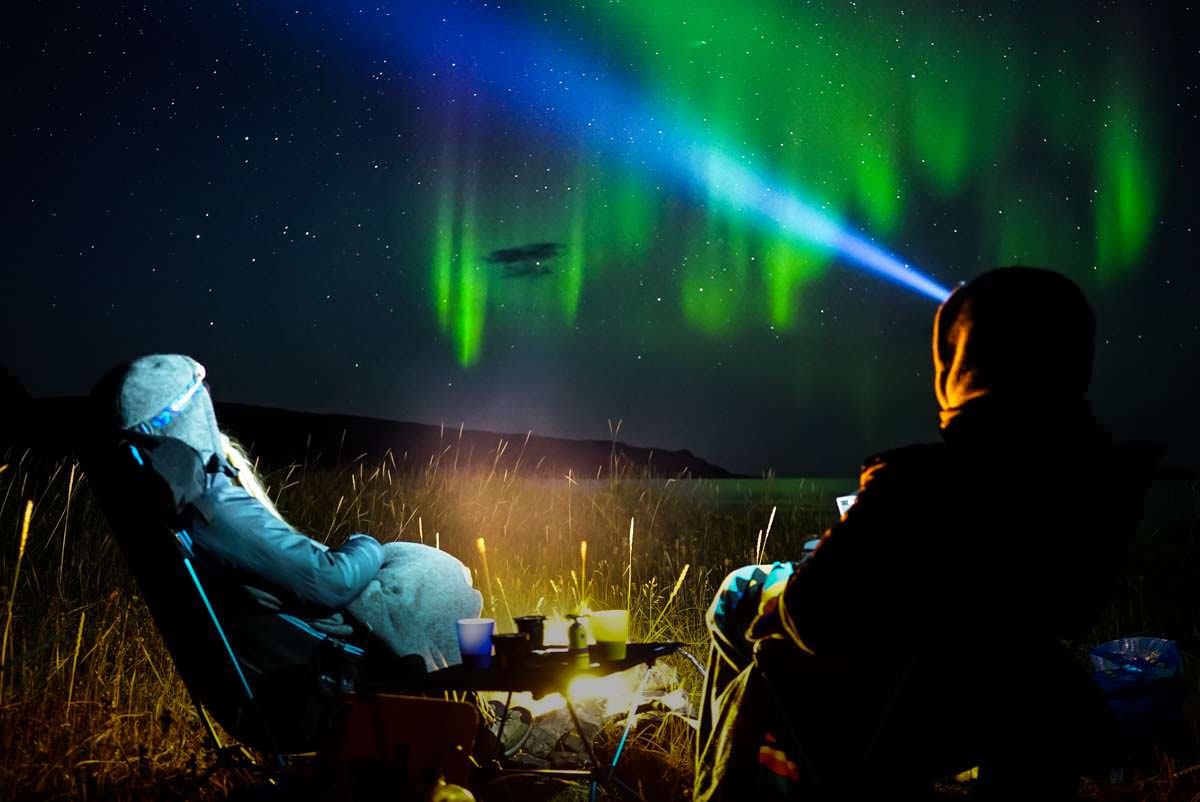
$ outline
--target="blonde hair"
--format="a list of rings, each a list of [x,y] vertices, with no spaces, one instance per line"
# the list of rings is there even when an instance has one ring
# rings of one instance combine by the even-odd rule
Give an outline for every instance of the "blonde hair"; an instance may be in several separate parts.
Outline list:
[[[222,431],[219,437],[226,461],[237,471],[237,480],[244,490],[267,509],[274,516],[281,521],[286,522],[269,497],[253,464],[243,448]]]

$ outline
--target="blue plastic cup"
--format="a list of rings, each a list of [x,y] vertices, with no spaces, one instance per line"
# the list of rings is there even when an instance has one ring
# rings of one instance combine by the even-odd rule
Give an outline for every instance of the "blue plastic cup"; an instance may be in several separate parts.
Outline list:
[[[490,668],[492,660],[493,638],[495,623],[494,619],[488,618],[466,618],[457,620],[456,624],[459,646],[463,662],[467,667],[483,669]]]

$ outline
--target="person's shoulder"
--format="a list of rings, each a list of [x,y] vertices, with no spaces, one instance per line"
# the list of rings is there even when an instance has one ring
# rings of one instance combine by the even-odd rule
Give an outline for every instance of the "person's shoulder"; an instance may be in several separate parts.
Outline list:
[[[860,490],[866,489],[868,485],[875,487],[900,483],[919,483],[927,481],[934,475],[945,471],[948,459],[948,453],[944,444],[930,443],[910,445],[877,453],[864,460],[860,472]]]
[[[263,505],[225,470],[218,465],[215,470],[205,470],[203,492],[193,500],[191,505],[209,525],[219,527],[231,527],[250,531],[257,530],[262,521],[274,517]]]

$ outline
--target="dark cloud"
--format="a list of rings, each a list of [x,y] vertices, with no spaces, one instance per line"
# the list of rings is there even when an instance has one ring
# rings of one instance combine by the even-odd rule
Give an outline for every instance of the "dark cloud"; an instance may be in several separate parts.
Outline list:
[[[564,243],[546,242],[541,242],[494,250],[486,256],[486,261],[494,264],[509,265],[525,262],[553,259],[564,251],[566,247]]]
[[[508,278],[536,278],[551,274],[553,269],[543,263],[560,255],[566,248],[565,244],[553,242],[538,242],[491,251],[487,256],[486,261],[503,267],[503,277]]]

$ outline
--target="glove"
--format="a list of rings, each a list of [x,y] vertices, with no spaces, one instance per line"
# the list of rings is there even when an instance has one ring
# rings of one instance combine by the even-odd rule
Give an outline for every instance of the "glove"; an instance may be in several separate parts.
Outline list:
[[[325,634],[335,637],[342,638],[346,638],[352,635],[354,631],[353,627],[346,622],[341,612],[332,615],[324,619],[312,620],[307,621],[313,628]]]

